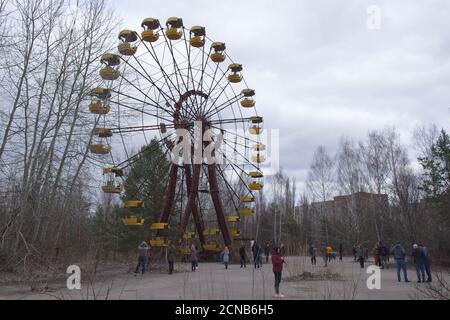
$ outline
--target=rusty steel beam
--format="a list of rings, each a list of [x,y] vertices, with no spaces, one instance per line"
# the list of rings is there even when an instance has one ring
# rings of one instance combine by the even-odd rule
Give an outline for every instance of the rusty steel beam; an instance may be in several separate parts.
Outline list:
[[[164,198],[162,210],[159,220],[159,222],[163,223],[167,223],[172,210],[175,196],[177,181],[178,167],[176,164],[172,163],[169,175],[169,181]],[[158,234],[160,233],[159,231]]]
[[[187,189],[189,193],[188,201],[181,221],[180,232],[182,236],[186,230],[187,226],[191,213],[193,215],[196,228],[199,238],[200,242],[202,246],[206,243],[203,232],[203,226],[198,211],[197,202],[196,202],[198,195],[198,189],[201,170],[201,165],[199,164],[194,165],[193,178],[191,174],[191,165],[187,164],[184,165],[185,169],[186,183]]]
[[[225,245],[231,249],[233,242],[226,220],[224,212],[222,203],[220,198],[218,184],[216,168],[216,164],[208,165],[208,175],[212,200],[214,205],[217,217],[218,224],[222,234]]]

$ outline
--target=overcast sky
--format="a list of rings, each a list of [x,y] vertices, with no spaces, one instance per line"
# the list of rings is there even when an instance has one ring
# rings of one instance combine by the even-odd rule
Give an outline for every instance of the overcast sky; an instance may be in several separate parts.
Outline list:
[[[257,91],[257,112],[264,116],[266,129],[280,129],[280,161],[284,170],[300,182],[304,181],[315,148],[322,144],[334,153],[341,136],[351,137],[356,141],[364,138],[368,130],[395,125],[400,132],[403,142],[410,144],[412,131],[417,125],[435,123],[441,128],[450,129],[450,18],[450,2],[445,0],[411,1],[320,0],[264,1],[198,1],[113,0],[114,6],[123,20],[123,27],[139,30],[141,21],[147,17],[158,18],[162,23],[170,16],[181,16],[186,27],[201,25],[206,26],[208,36],[214,40],[226,42],[228,54],[236,61],[243,64],[246,82]],[[367,28],[367,7],[377,5],[381,10],[381,27],[378,31]]]

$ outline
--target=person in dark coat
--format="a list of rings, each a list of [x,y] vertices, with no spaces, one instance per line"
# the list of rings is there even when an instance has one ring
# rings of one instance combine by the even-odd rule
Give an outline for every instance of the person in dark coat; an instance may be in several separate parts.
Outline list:
[[[421,247],[424,254],[425,259],[424,261],[425,271],[427,275],[427,279],[426,282],[432,282],[431,267],[431,260],[428,247],[427,247],[423,245],[418,245]]]
[[[240,259],[241,267],[242,268],[246,268],[246,259],[247,259],[246,255],[246,251],[244,245],[242,245],[239,250]]]
[[[273,271],[275,279],[275,297],[278,298],[284,298],[284,295],[280,293],[280,285],[282,277],[283,264],[286,262],[284,260],[280,253],[280,248],[277,247],[276,246],[272,252],[272,259]]]
[[[391,254],[393,254],[395,262],[396,262],[397,269],[397,273],[398,281],[401,282],[401,271],[403,271],[404,276],[404,280],[405,282],[409,282],[407,274],[407,266],[405,258],[406,256],[404,248],[401,246],[400,242],[397,242],[395,246],[391,249]]]
[[[195,245],[192,245],[191,248],[190,260],[191,262],[191,271],[194,272],[198,269],[198,258],[197,249]]]
[[[357,246],[355,245],[354,247],[353,245],[352,252],[354,258],[354,262],[357,262]]]
[[[356,249],[356,254],[358,262],[359,260],[360,266],[363,270],[364,268],[364,264],[366,260],[365,257],[365,253],[364,248],[360,245],[358,245]]]
[[[317,263],[316,259],[317,249],[313,244],[311,244],[309,250],[310,258],[311,256],[311,261],[312,265],[316,265]]]
[[[411,254],[413,261],[413,262],[415,266],[418,279],[418,283],[425,282],[425,256],[422,249],[416,244],[413,245],[413,250]]]
[[[381,263],[381,267],[382,269],[386,268],[389,269],[389,251],[387,247],[380,241],[380,249]]]
[[[167,250],[167,256],[168,268],[169,268],[168,272],[169,274],[173,274],[174,268],[174,264],[176,253],[176,249],[174,245],[173,244],[169,246]]]
[[[138,262],[137,266],[135,270],[135,274],[138,274],[141,269],[142,274],[144,274],[146,270],[146,267],[148,263],[148,259],[149,249],[150,249],[148,245],[145,241],[142,241],[138,248],[139,255]]]
[[[260,268],[262,263],[261,262],[261,247],[255,242],[252,247],[252,251],[254,260],[254,265],[255,269],[258,268]]]
[[[344,245],[340,244],[339,249],[339,260],[342,261],[343,259],[343,246]]]

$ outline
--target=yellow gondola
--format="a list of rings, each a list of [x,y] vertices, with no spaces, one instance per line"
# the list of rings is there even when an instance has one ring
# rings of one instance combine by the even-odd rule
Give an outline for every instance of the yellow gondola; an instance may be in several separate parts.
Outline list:
[[[232,83],[240,83],[242,80],[242,76],[240,73],[242,72],[243,68],[241,64],[231,64],[229,67],[229,71],[230,69],[232,73],[228,76],[228,80]]]
[[[263,132],[263,128],[257,126],[253,126],[249,128],[249,132],[253,135],[259,135]]]
[[[160,28],[160,23],[158,19],[150,18],[146,18],[148,19],[144,19],[141,25],[144,30],[141,34],[142,40],[146,42],[150,42],[150,43],[158,41],[159,37],[160,37],[158,33],[154,31],[159,28]]]
[[[245,98],[242,100],[241,101],[241,106],[244,108],[252,108],[254,107],[256,103],[254,99],[253,98],[255,95],[255,90],[251,89],[245,89],[241,91],[241,96],[242,94]]]
[[[110,105],[106,104],[105,106],[101,101],[97,101],[95,102],[94,102],[89,105],[89,109],[91,113],[100,115],[104,115],[109,113],[111,109]]]
[[[118,51],[123,55],[130,56],[134,55],[137,51],[137,46],[132,46],[133,42],[137,41],[138,37],[136,32],[131,30],[125,29],[127,30],[122,30],[119,34],[119,39],[123,42],[118,45]]]
[[[241,196],[240,198],[241,202],[246,203],[251,203],[255,202],[255,197],[253,196]]]
[[[185,232],[183,235],[183,239],[192,239],[196,238],[196,233],[194,232]]]
[[[232,215],[227,217],[228,222],[233,223],[241,222],[240,221],[240,217],[237,215]]]
[[[93,144],[89,146],[90,153],[102,155],[110,154],[112,150],[112,147],[110,146],[105,145],[101,144]]]
[[[144,204],[144,201],[140,200],[129,200],[124,203],[124,208],[130,209],[134,209],[143,208]]]
[[[189,41],[191,46],[198,48],[204,47],[205,43],[205,36],[206,34],[205,27],[199,26],[193,26],[190,30],[190,39]]]
[[[163,237],[157,237],[157,238],[150,240],[150,245],[153,247],[168,247],[170,245],[170,241],[167,239]]]
[[[250,208],[244,208],[239,210],[239,214],[242,216],[252,216],[256,214],[255,210],[254,210]]]
[[[120,76],[120,72],[112,67],[117,66],[120,64],[120,56],[110,53],[106,53],[104,54],[103,54],[100,61],[102,64],[106,64],[106,67],[100,69],[100,76],[101,76],[103,80],[110,80],[110,81],[118,79]]]
[[[127,217],[123,219],[122,220],[123,224],[129,226],[143,226],[145,222],[145,219],[141,218],[137,218],[136,216],[130,216],[132,217]]]
[[[176,17],[172,17],[167,20],[166,25],[167,26],[166,35],[169,40],[177,40],[181,39],[183,33],[179,29],[183,28],[183,22],[181,18]]]
[[[266,161],[266,157],[264,155],[260,155],[259,153],[257,154],[252,156],[252,162],[259,163],[264,163]]]
[[[213,228],[211,229],[205,229],[203,234],[205,235],[203,236],[216,236],[220,234],[220,230],[217,228]]]
[[[206,243],[208,244],[204,244],[203,247],[204,251],[211,252],[221,252],[221,248],[219,244],[215,243]]]
[[[150,229],[153,230],[164,230],[168,229],[169,225],[168,223],[153,223],[152,225],[151,223]]]
[[[250,190],[254,191],[258,191],[263,190],[264,186],[262,183],[256,182],[254,182],[250,184],[249,185]]]
[[[224,53],[226,47],[225,43],[221,42],[216,42],[212,43],[211,47],[214,51],[210,56],[210,57],[213,62],[220,63],[224,61],[226,57]]]

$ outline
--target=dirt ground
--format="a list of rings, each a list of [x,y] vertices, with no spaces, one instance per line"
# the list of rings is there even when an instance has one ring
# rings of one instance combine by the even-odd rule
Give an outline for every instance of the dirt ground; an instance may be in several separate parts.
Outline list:
[[[99,272],[95,279],[88,280],[81,269],[82,286],[81,290],[67,290],[65,278],[46,283],[42,282],[32,290],[30,284],[0,284],[0,300],[16,299],[57,299],[72,300],[99,299],[145,300],[180,299],[209,300],[213,299],[262,300],[274,299],[273,276],[271,265],[265,263],[261,269],[254,269],[251,264],[244,269],[234,263],[226,271],[221,263],[200,263],[199,268],[196,272],[190,272],[190,264],[179,263],[175,265],[176,271],[172,276],[154,269],[143,275],[135,275],[131,271],[134,266],[134,262],[127,265],[110,265]],[[281,285],[281,290],[286,299],[361,299],[367,300],[389,299],[402,300],[424,298],[419,296],[415,286],[427,286],[427,284],[418,284],[415,272],[410,265],[408,272],[411,283],[397,282],[395,267],[381,271],[381,290],[369,290],[366,285],[367,279],[370,275],[348,256],[341,262],[337,260],[333,261],[325,269],[322,259],[318,257],[316,267],[311,265],[308,257],[287,257]],[[448,269],[443,274],[450,281]]]

